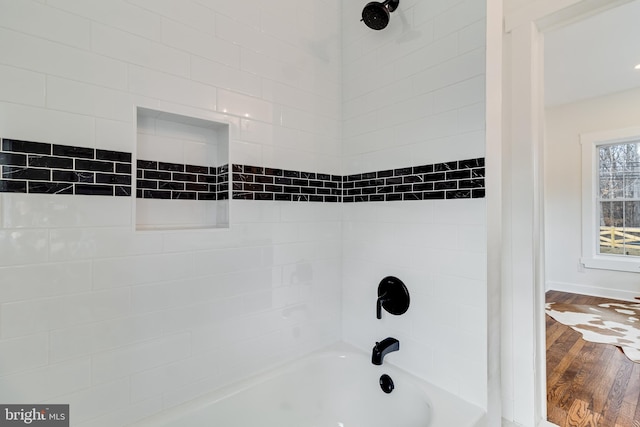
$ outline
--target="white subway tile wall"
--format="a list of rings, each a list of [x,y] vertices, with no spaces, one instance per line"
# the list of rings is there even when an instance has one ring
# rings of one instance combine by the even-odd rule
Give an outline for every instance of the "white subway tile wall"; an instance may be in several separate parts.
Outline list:
[[[344,205],[343,240],[343,332],[345,339],[368,351],[373,343],[389,336],[397,337],[401,342],[401,351],[389,355],[389,361],[398,364],[437,385],[481,406],[486,392],[485,364],[486,318],[486,267],[484,199],[456,200],[388,203],[357,203]],[[398,317],[384,312],[382,321],[375,318],[375,307],[378,282],[387,275],[394,275],[403,280],[411,294],[411,304],[406,314]],[[468,214],[466,218],[456,218],[450,211],[466,210]]]
[[[369,351],[374,342],[391,334],[402,340],[402,351],[389,356],[389,360],[481,406],[486,402],[485,351],[484,199],[346,203],[306,203],[230,200],[230,229],[201,231],[135,232],[134,197],[0,193],[0,403],[71,403],[73,427],[112,427],[126,424],[342,338]],[[341,176],[484,157],[484,10],[482,1],[404,0],[385,31],[374,33],[359,22],[362,3],[333,0],[263,1],[169,0],[76,0],[0,1],[0,127],[3,138],[129,153],[136,153],[134,121],[136,105],[201,117],[225,117],[230,124],[230,163]],[[374,320],[375,286],[385,275],[398,275],[412,291],[412,306],[406,316]],[[200,165],[195,158],[172,159],[167,144],[157,148],[169,162]],[[461,352],[461,342],[473,343],[474,352]]]
[[[135,232],[132,213],[135,197],[0,193],[0,401],[7,403],[71,403],[74,427],[123,426],[148,415],[340,339],[341,206],[323,202],[310,211],[287,206],[288,202],[240,201],[231,206],[232,228],[213,231]],[[133,153],[132,172],[136,178],[135,105],[229,121],[232,162],[340,174],[340,7],[308,0],[292,3],[290,9],[248,0],[234,2],[157,0],[10,2],[0,2],[0,116],[1,138]],[[156,160],[191,165],[209,164],[197,155],[199,141],[193,140],[188,150],[142,140],[141,152],[157,152]],[[176,127],[162,131],[180,141],[186,132]],[[308,25],[312,16],[323,17],[323,26]]]
[[[402,201],[387,203],[345,203],[343,207],[343,338],[368,351],[376,341],[392,335],[401,341],[400,351],[388,355],[388,360],[482,407],[486,407],[486,252],[485,199]],[[485,3],[480,0],[449,1],[445,0],[402,0],[398,10],[391,15],[389,26],[384,31],[373,31],[357,20],[364,4],[348,1],[343,3],[343,173],[345,177],[376,171],[484,157],[485,45]],[[397,317],[384,312],[382,321],[375,318],[375,308],[378,282],[387,275],[395,275],[404,281],[411,294],[411,305],[406,314]]]

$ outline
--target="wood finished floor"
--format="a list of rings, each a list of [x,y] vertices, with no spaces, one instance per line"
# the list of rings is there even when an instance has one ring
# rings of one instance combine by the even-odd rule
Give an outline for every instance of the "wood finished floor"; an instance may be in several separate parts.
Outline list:
[[[547,316],[546,317],[547,379],[547,419],[561,427],[640,427],[640,363],[631,362],[616,346],[588,342],[582,339],[581,334]],[[595,305],[613,300],[582,295],[552,291],[546,293],[546,302],[559,302]]]

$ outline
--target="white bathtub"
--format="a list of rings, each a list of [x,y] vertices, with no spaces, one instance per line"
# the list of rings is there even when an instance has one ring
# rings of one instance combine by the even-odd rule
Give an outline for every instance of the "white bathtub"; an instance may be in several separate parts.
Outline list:
[[[315,353],[282,367],[159,413],[136,424],[136,427],[376,427],[477,427],[484,426],[485,415],[482,410],[385,362],[381,367],[371,364],[370,356],[346,344],[338,344],[320,352]],[[383,393],[379,385],[379,379],[382,374],[388,374],[393,380],[395,388],[390,394]]]

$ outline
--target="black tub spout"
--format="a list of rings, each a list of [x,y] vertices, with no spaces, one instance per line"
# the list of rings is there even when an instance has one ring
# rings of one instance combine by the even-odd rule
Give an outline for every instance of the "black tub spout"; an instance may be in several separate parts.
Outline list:
[[[381,365],[385,356],[389,353],[399,350],[399,342],[396,338],[388,337],[380,342],[376,342],[376,344],[373,348],[372,353],[372,363],[375,365]]]

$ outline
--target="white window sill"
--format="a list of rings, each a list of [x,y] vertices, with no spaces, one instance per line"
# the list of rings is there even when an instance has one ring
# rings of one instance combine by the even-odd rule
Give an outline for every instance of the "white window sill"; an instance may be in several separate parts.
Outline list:
[[[609,256],[596,256],[592,257],[584,257],[579,260],[586,268],[633,272],[640,272],[640,259],[621,259],[621,257]]]

